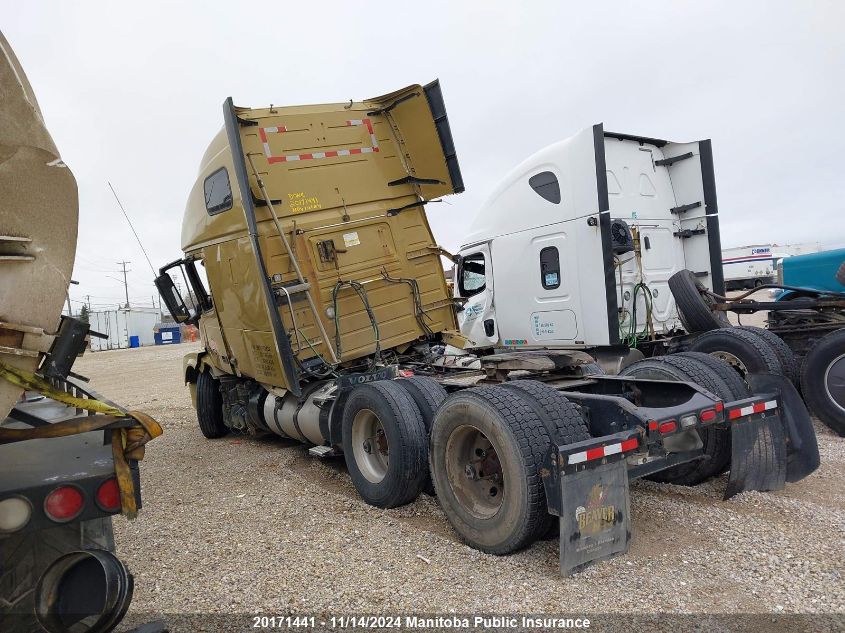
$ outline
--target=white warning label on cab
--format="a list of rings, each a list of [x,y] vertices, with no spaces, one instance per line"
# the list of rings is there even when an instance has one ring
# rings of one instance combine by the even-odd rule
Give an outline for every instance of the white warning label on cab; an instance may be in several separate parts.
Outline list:
[[[360,245],[360,240],[357,232],[351,232],[343,234],[343,238],[345,246],[348,247]]]

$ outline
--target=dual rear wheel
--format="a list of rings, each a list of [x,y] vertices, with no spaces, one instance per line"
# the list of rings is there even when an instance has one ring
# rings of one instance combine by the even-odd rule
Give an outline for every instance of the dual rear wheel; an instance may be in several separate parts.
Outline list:
[[[540,473],[543,460],[552,442],[569,443],[589,438],[588,427],[579,409],[554,389],[535,380],[466,389],[447,397],[432,388],[433,379],[410,381],[382,381],[355,387],[345,405],[343,419],[344,452],[350,476],[362,499],[374,506],[389,508],[412,502],[425,487],[430,476],[444,514],[465,542],[477,549],[494,554],[508,554],[527,546],[550,531],[555,519],[548,515],[544,486]],[[427,392],[429,397],[421,397],[419,392]]]

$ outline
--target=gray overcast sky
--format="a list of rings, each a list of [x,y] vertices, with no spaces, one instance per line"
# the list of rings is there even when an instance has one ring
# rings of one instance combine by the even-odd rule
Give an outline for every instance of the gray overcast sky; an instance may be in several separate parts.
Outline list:
[[[79,182],[81,223],[73,300],[90,293],[92,304],[117,304],[124,297],[115,262],[131,259],[130,298],[149,304],[154,293],[150,270],[108,188],[112,181],[157,267],[180,256],[181,214],[205,147],[222,123],[222,101],[231,94],[236,104],[250,106],[332,102],[375,96],[409,84],[440,78],[467,190],[428,211],[436,239],[447,248],[456,248],[476,211],[501,177],[530,153],[600,121],[606,129],[677,140],[713,139],[723,244],[817,241],[836,246],[845,242],[845,181],[840,154],[845,143],[845,20],[845,2],[801,0],[790,2],[417,2],[413,3],[275,2],[8,2],[0,4],[1,25],[28,74],[59,150]]]

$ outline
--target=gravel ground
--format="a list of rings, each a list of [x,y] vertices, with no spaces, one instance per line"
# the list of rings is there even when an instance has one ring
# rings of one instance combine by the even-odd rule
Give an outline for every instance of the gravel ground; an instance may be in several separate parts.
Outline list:
[[[845,612],[845,441],[817,424],[823,466],[812,476],[777,493],[745,493],[723,503],[724,479],[691,488],[644,482],[632,483],[633,538],[629,555],[595,565],[572,579],[559,577],[557,541],[542,542],[507,558],[482,554],[460,543],[433,498],[423,496],[411,505],[385,512],[358,500],[342,460],[323,462],[308,457],[300,445],[280,440],[255,440],[237,435],[210,442],[200,435],[188,390],[181,381],[181,356],[193,348],[192,344],[85,354],[74,369],[90,377],[94,388],[108,398],[150,414],[162,424],[166,433],[149,445],[142,467],[144,507],[137,521],[115,520],[118,550],[135,575],[136,589],[131,613],[235,612],[244,613],[401,613],[582,612],[768,613]]]

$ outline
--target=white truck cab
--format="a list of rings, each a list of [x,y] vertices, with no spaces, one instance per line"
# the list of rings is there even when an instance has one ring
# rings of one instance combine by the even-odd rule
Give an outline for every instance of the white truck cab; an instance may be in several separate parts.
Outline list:
[[[668,280],[677,271],[686,268],[694,272],[705,286],[721,294],[724,290],[711,145],[709,140],[681,143],[608,132],[599,124],[543,149],[522,162],[503,181],[480,210],[460,251],[455,272],[455,295],[465,302],[458,318],[462,332],[471,342],[470,348],[590,348],[634,343],[645,334],[664,335],[681,328]]]

